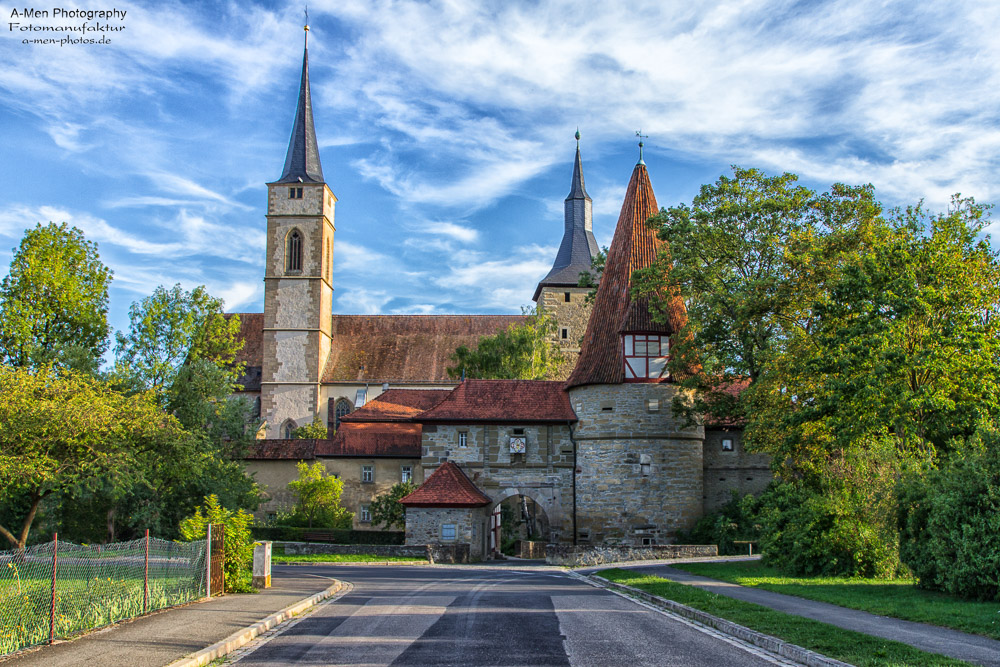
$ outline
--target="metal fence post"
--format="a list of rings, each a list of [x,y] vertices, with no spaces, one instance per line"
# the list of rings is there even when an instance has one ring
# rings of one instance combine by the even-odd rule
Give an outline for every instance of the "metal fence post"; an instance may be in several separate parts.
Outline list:
[[[211,597],[211,539],[212,527],[211,523],[207,523],[206,546],[206,597]]]
[[[58,534],[54,532],[53,538],[52,574],[51,585],[50,610],[50,631],[49,644],[54,643],[55,627],[56,591],[57,562],[58,542]]]
[[[145,547],[144,570],[144,613],[148,613],[149,609],[149,561],[150,539],[149,531],[148,527],[145,531]]]

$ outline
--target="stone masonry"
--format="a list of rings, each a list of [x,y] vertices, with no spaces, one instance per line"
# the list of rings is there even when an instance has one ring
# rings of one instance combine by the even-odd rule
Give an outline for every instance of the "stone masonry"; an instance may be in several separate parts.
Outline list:
[[[569,377],[580,353],[580,343],[585,331],[593,305],[585,300],[591,288],[571,287],[554,287],[546,286],[541,288],[538,304],[539,309],[551,314],[556,322],[555,336],[560,346],[563,360],[552,379],[564,380]]]

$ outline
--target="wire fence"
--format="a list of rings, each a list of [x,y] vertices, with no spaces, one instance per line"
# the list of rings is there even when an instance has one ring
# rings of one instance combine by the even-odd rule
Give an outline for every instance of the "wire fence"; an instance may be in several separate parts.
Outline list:
[[[0,552],[0,656],[34,645],[90,629],[98,628],[152,611],[198,599],[206,594],[206,541],[182,543],[153,538],[147,537],[127,542],[87,546],[57,540],[18,551]]]

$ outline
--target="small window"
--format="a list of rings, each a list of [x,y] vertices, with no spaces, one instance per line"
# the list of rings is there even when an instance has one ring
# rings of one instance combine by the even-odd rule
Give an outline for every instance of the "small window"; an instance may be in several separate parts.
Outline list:
[[[370,505],[364,504],[360,505],[359,520],[362,523],[370,523],[371,521]]]
[[[625,376],[626,380],[651,379],[657,379],[667,376],[666,362],[668,357],[669,337],[653,334],[625,334],[623,338],[623,348],[625,369]]]
[[[601,412],[614,412],[614,401],[602,401],[600,406]]]
[[[465,431],[460,431],[458,434],[459,448],[467,448],[468,433]]]
[[[589,542],[590,538],[590,534],[589,530],[579,530],[578,533],[578,541],[585,542]]]
[[[565,340],[568,339],[568,328],[562,328],[560,334],[561,339]]]
[[[571,302],[571,293],[567,292],[565,293],[564,294],[564,302],[568,303]]]
[[[361,468],[361,483],[374,483],[374,465],[363,465]]]
[[[642,463],[640,465],[641,471],[641,475],[645,477],[650,475],[651,469],[651,463]]]
[[[293,431],[297,428],[297,424],[292,420],[290,419],[285,421],[284,425],[282,427],[281,436],[285,439],[293,439]]]
[[[335,403],[335,430],[338,429],[342,418],[343,417],[351,412],[351,406],[348,400],[342,398]]]
[[[456,538],[456,524],[443,524],[441,527],[441,539],[444,541],[454,541]]]
[[[356,393],[355,407],[360,408],[364,406],[366,402],[367,398],[367,389],[359,389]]]
[[[410,482],[412,479],[412,466],[401,466],[401,482],[404,483]]]
[[[642,546],[651,546],[655,545],[655,538],[651,537],[642,537]]]
[[[290,187],[289,190],[289,199],[303,199],[303,187]]]
[[[722,439],[722,451],[733,451],[733,439]]]
[[[647,399],[647,411],[651,413],[659,412],[659,405],[660,407],[659,399]]]

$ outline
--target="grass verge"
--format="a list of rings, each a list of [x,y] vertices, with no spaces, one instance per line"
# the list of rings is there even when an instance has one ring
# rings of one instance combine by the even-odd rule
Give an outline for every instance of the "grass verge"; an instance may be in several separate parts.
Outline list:
[[[1000,603],[969,601],[942,593],[922,590],[916,587],[913,580],[822,577],[789,577],[758,562],[735,562],[731,563],[686,563],[673,566],[691,573],[742,585],[829,603],[890,617],[936,625],[1000,640]]]
[[[861,667],[890,667],[914,665],[939,666],[969,665],[969,663],[922,651],[902,643],[871,636],[812,620],[772,610],[762,606],[729,598],[657,577],[616,568],[599,572],[600,576],[617,583],[628,585],[723,618],[759,632],[771,635],[826,656]]]
[[[289,555],[275,553],[271,559],[275,563],[337,563],[360,562],[399,562],[403,563],[426,562],[415,558],[395,556],[385,556],[369,554],[323,554]]]

